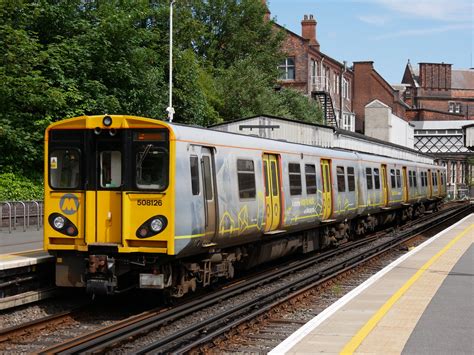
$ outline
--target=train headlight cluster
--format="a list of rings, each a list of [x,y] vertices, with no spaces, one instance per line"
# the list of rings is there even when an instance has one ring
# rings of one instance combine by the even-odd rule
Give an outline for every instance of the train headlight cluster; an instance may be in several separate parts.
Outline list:
[[[57,231],[61,233],[71,237],[79,235],[78,234],[78,230],[76,226],[66,217],[65,216],[58,213],[52,213],[48,218],[49,223],[52,228]]]
[[[140,226],[136,232],[136,236],[139,238],[147,238],[158,234],[163,231],[166,227],[168,222],[165,216],[160,215],[152,217],[145,222]]]

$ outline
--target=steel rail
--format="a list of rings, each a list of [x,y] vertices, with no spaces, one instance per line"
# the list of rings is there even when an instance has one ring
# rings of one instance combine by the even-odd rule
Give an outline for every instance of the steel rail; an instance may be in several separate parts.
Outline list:
[[[54,324],[68,317],[69,317],[83,309],[87,305],[83,305],[56,314],[37,319],[4,329],[0,329],[0,343],[2,343],[11,340],[14,336],[18,336],[25,333],[30,332],[36,329],[40,328],[44,328],[50,324]]]

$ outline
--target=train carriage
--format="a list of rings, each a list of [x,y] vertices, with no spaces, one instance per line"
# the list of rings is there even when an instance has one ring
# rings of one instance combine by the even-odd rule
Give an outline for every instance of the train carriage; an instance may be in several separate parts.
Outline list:
[[[220,278],[232,278],[236,268],[246,268],[295,252],[308,252],[339,244],[380,226],[413,218],[427,209],[436,207],[445,195],[445,170],[440,167],[343,150],[328,149],[215,131],[138,117],[105,115],[80,117],[53,123],[45,132],[45,215],[47,219],[44,230],[44,247],[56,256],[56,282],[58,286],[83,287],[92,293],[111,294],[132,287],[164,289],[174,296],[180,296],[199,286],[206,286]]]

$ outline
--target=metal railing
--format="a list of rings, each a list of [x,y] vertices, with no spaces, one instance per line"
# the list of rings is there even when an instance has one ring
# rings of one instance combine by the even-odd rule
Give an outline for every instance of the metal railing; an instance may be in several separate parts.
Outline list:
[[[22,223],[22,228],[24,233],[32,225],[32,221],[38,231],[43,227],[43,218],[44,220],[43,212],[44,208],[43,201],[0,201],[0,232],[4,227],[8,227],[9,234],[13,230],[17,230],[20,220]]]

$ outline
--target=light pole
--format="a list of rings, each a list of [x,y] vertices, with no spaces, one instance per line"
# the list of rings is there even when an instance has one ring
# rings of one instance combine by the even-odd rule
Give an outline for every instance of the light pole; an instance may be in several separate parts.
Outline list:
[[[168,113],[168,118],[169,122],[173,122],[173,116],[175,112],[173,107],[172,104],[172,86],[173,62],[172,64],[173,56],[173,48],[172,50],[173,42],[173,6],[175,2],[175,0],[171,0],[170,3],[170,16],[169,39],[169,105],[166,110]]]

